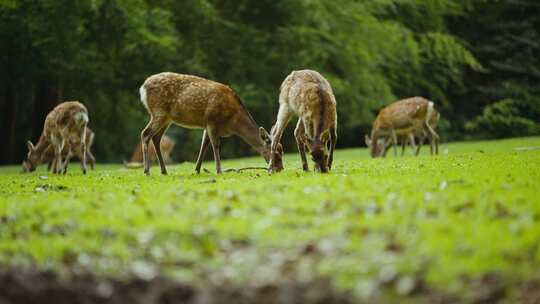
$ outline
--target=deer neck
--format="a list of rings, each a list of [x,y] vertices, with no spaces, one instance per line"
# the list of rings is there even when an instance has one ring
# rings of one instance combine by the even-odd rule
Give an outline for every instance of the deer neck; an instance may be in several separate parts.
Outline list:
[[[247,116],[248,117],[243,117],[237,121],[237,125],[235,129],[235,133],[240,137],[268,161],[268,157],[269,151],[266,151],[265,148],[264,141],[260,138],[259,133],[259,126],[255,123],[251,117]]]

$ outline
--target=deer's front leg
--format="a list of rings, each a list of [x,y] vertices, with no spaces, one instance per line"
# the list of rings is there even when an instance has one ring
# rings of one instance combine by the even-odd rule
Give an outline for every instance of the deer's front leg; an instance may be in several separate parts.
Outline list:
[[[68,149],[68,152],[64,161],[63,165],[63,169],[62,173],[64,174],[68,173],[67,172],[68,165],[73,155],[73,154],[71,150],[72,149]],[[80,158],[81,160],[82,162],[82,158]]]
[[[199,174],[200,174],[200,169],[206,153],[206,151],[210,142],[210,140],[208,134],[206,130],[204,130],[203,133],[201,145],[199,153],[197,158],[195,171]]]
[[[416,145],[414,135],[413,133],[409,133],[408,138],[409,136],[409,142],[410,142],[413,153],[414,154],[416,149]]]
[[[419,142],[416,148],[415,155],[416,156],[418,156],[420,152],[420,150],[424,143],[425,139],[425,135],[424,135],[420,137]]]
[[[333,156],[337,142],[337,126],[333,126],[330,130],[330,153],[328,162],[328,166],[329,170],[331,170],[333,161]]]
[[[65,142],[63,138],[56,136],[51,137],[51,141],[54,147],[55,152],[55,156],[53,168],[53,173],[56,174],[63,172],[62,159],[62,152],[64,145]]]
[[[216,168],[216,172],[217,174],[221,174],[222,173],[220,159],[220,138],[219,136],[213,127],[209,128],[208,129],[208,135],[213,149]]]
[[[269,172],[271,173],[275,171],[274,165],[278,144],[280,143],[282,135],[292,115],[292,111],[290,110],[288,106],[283,103],[281,103],[278,114],[277,120],[271,131],[271,136],[272,140],[271,147],[271,156],[269,164]]]
[[[392,143],[394,150],[394,156],[397,157],[397,136],[395,131],[392,127],[391,131]]]
[[[405,151],[406,147],[408,144],[408,137],[406,136],[404,137],[400,137],[401,139],[401,148],[402,146],[401,156],[404,156]]]
[[[305,140],[304,142],[305,131],[304,126],[301,119],[299,119],[294,132],[295,137],[299,153],[301,158],[302,166],[304,171],[307,172],[309,171],[309,168],[306,156],[305,149]]]

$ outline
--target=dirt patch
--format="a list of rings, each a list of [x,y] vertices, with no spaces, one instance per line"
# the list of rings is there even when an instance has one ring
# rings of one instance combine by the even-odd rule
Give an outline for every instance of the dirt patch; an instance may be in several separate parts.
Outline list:
[[[105,278],[98,278],[90,274],[71,275],[67,277],[60,277],[55,272],[45,271],[10,269],[0,270],[0,304],[39,304],[44,303],[67,304],[119,304],[123,303],[136,304],[295,304],[336,304],[363,303],[359,299],[355,299],[348,293],[336,290],[328,279],[319,279],[306,283],[289,280],[283,283],[260,286],[208,286],[202,287],[174,281],[160,276],[150,280],[132,278],[125,280]],[[503,286],[496,276],[487,276],[471,285],[475,287],[473,293],[462,298],[438,293],[421,284],[411,295],[399,297],[377,297],[364,301],[368,303],[399,303],[406,298],[415,303],[498,303],[502,301],[512,303],[540,303],[540,281],[530,281],[517,286]],[[509,290],[513,290],[510,296],[505,293]]]
[[[204,288],[198,288],[161,277],[146,281],[139,279],[122,280],[112,279],[99,279],[89,274],[72,276],[68,279],[61,278],[53,272],[39,271],[0,270],[0,304],[34,304],[49,303],[62,304],[85,303],[99,303],[162,304],[229,304],[258,303],[262,304],[285,303],[341,304],[354,303],[348,294],[337,292],[331,285],[328,280],[318,280],[308,283],[291,282],[278,285],[271,285],[256,287],[209,286]]]

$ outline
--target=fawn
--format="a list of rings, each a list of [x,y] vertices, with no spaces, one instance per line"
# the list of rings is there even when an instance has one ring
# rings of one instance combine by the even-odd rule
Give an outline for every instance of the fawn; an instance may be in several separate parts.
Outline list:
[[[141,133],[144,168],[144,173],[149,176],[150,162],[148,144],[152,140],[160,165],[162,174],[167,174],[165,163],[162,155],[160,143],[163,134],[172,123],[188,128],[204,129],[202,141],[195,168],[196,172],[200,173],[202,162],[209,144],[212,145],[217,173],[222,173],[220,158],[220,138],[237,135],[262,155],[268,163],[270,156],[270,135],[263,127],[259,127],[232,88],[223,84],[195,76],[165,72],[148,77],[140,88],[140,98],[150,115],[150,121]],[[281,155],[276,147],[275,158],[281,159]]]
[[[175,145],[175,141],[167,135],[163,135],[160,146],[164,160],[166,164],[172,163],[170,155]],[[131,164],[139,163],[143,163],[142,146],[142,142],[139,142],[133,151],[130,161]],[[154,146],[151,142],[149,148],[149,153],[150,161],[153,162],[157,161],[157,157]]]
[[[387,139],[394,148],[394,154],[397,155],[397,149],[398,137],[402,139],[403,148],[409,142],[418,155],[419,151],[415,144],[415,135],[420,137],[422,142],[426,135],[432,142],[436,143],[438,152],[438,143],[439,137],[433,129],[431,122],[435,120],[438,122],[439,115],[434,108],[433,102],[421,97],[414,97],[395,102],[382,109],[375,120],[372,127],[371,138],[366,135],[365,139],[370,151],[371,157],[385,156],[388,146],[386,143]]]
[[[311,70],[292,71],[281,84],[279,100],[280,105],[276,123],[271,129],[272,145],[272,155],[278,155],[273,152],[277,151],[283,132],[293,115],[299,117],[294,133],[304,171],[309,171],[305,150],[308,149],[315,164],[315,171],[324,172],[331,170],[334,152],[337,140],[337,120],[336,101],[331,87],[327,80],[318,72]],[[269,168],[269,172],[278,172],[282,169],[278,166],[276,160],[272,159]]]
[[[27,158],[23,163],[24,171],[31,172],[41,163],[43,154],[50,145],[52,145],[54,154],[52,162],[52,167],[53,173],[66,173],[65,169],[69,160],[67,156],[65,162],[62,162],[62,152],[66,146],[68,156],[72,153],[70,142],[80,142],[82,172],[86,175],[86,156],[87,152],[86,143],[87,125],[89,120],[87,108],[78,101],[68,101],[57,105],[46,117],[43,130],[38,142],[35,146],[29,141],[27,142],[28,152]]]

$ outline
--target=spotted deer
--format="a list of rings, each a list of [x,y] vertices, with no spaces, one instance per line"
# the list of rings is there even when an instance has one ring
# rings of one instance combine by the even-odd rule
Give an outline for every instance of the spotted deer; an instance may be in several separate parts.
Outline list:
[[[195,76],[165,72],[148,77],[140,88],[140,94],[141,100],[150,115],[150,121],[141,133],[144,168],[144,174],[149,175],[150,171],[149,142],[152,140],[160,165],[162,174],[167,174],[165,163],[162,155],[160,143],[163,134],[172,123],[186,128],[203,129],[202,141],[195,168],[196,172],[200,173],[202,162],[209,143],[213,149],[217,174],[222,173],[220,158],[220,138],[235,135],[241,138],[264,157],[267,162],[270,158],[270,137],[268,133],[263,127],[259,127],[233,89],[223,84]],[[276,147],[275,158],[282,159]]]
[[[166,164],[170,164],[172,161],[170,155],[175,145],[175,141],[167,135],[163,135],[161,140],[160,147],[162,152],[163,158]],[[131,164],[142,163],[143,161],[142,146],[142,142],[139,142],[133,151],[130,161]],[[149,153],[150,161],[154,162],[158,161],[155,149],[153,143],[150,142],[149,149]]]
[[[387,141],[394,146],[394,154],[397,155],[397,150],[398,138],[401,138],[403,145],[409,143],[414,151],[419,152],[415,143],[415,136],[423,137],[426,136],[433,139],[433,142],[438,142],[439,137],[433,129],[431,122],[433,115],[438,116],[434,114],[434,103],[422,97],[413,97],[395,102],[382,109],[374,121],[370,137],[366,135],[366,143],[369,147],[371,156],[374,157],[385,156],[388,146]]]
[[[86,156],[87,152],[86,143],[86,130],[89,119],[86,107],[81,103],[77,101],[68,101],[57,105],[46,117],[43,130],[38,142],[35,146],[29,141],[27,142],[28,152],[27,158],[23,163],[24,171],[33,172],[42,160],[43,154],[51,144],[55,155],[52,161],[52,167],[53,173],[65,173],[65,168],[69,158],[62,162],[62,152],[65,146],[68,150],[68,154],[72,153],[70,141],[78,141],[80,144],[80,149],[82,155],[81,164],[83,173],[86,173]]]
[[[322,172],[327,172],[332,169],[333,155],[337,140],[337,120],[336,101],[331,87],[327,80],[315,70],[301,70],[290,73],[280,86],[279,107],[277,121],[271,130],[272,144],[272,156],[277,149],[284,131],[293,115],[299,117],[294,133],[304,171],[309,171],[306,155],[307,148],[315,164],[315,171]],[[269,172],[277,172],[281,171],[272,158],[269,168]]]

